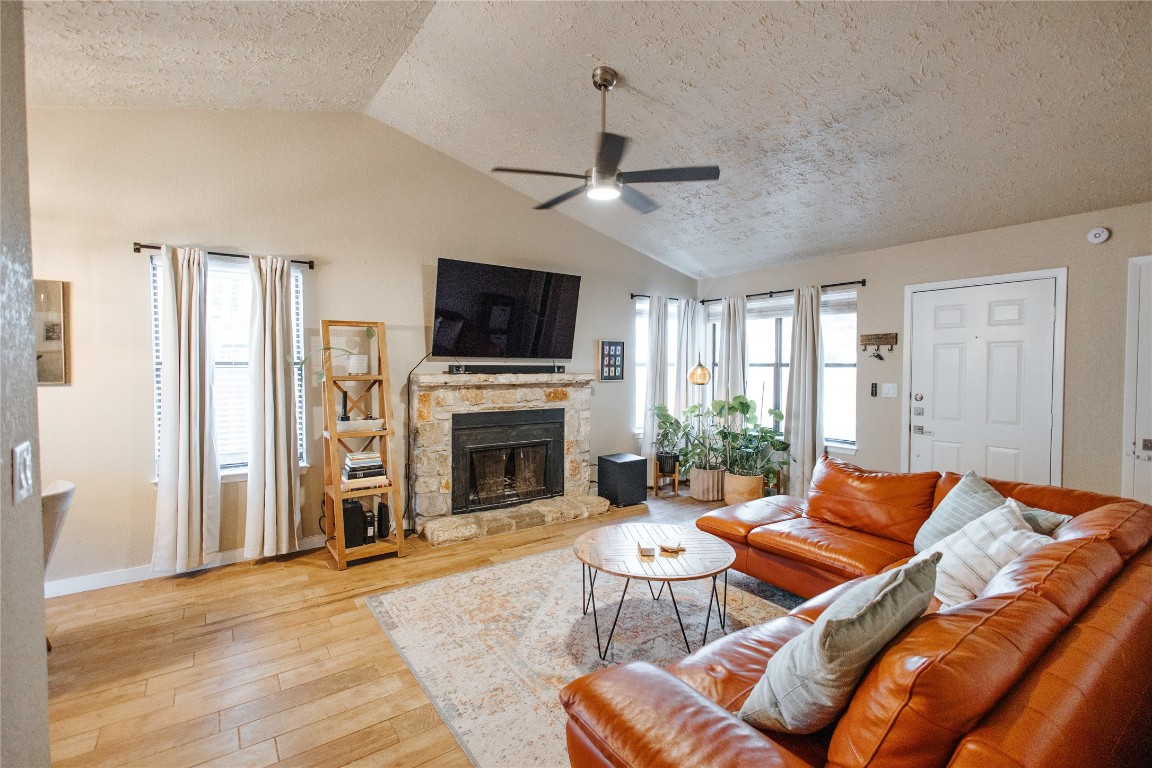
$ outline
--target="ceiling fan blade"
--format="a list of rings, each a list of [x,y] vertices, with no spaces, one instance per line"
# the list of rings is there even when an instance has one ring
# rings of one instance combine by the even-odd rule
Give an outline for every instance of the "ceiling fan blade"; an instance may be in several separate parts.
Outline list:
[[[619,167],[620,161],[627,147],[629,140],[626,136],[605,132],[600,134],[600,139],[595,166],[596,170],[603,174],[614,173]]]
[[[720,170],[718,166],[698,166],[694,167],[686,167],[655,169],[626,172],[621,172],[621,181],[627,184],[632,183],[693,181],[704,181],[715,180],[719,178]]]
[[[560,195],[542,203],[534,208],[538,210],[545,209],[550,209],[556,205],[584,192],[586,187],[581,186],[572,189]]]
[[[621,189],[621,199],[627,204],[637,211],[642,214],[647,214],[659,208],[659,205],[642,193],[624,185]]]
[[[501,172],[525,174],[581,179],[587,178],[584,174],[575,174],[540,170],[503,167],[497,167],[490,169],[494,172]]]

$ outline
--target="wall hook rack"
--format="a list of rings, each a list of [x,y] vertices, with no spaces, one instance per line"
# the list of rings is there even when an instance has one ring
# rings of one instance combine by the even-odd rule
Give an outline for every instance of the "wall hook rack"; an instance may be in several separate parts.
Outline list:
[[[861,351],[866,353],[871,345],[875,347],[874,353],[869,356],[883,360],[884,358],[879,354],[881,346],[887,345],[887,351],[892,352],[897,343],[898,337],[897,333],[883,333],[879,334],[860,334]]]

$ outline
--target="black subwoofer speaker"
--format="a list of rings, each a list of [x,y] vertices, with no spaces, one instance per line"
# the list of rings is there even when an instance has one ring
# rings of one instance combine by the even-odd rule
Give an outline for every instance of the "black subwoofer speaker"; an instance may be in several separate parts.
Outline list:
[[[363,505],[358,499],[343,499],[343,506],[344,549],[364,545],[366,536],[366,513]]]
[[[647,461],[644,457],[626,453],[619,453],[598,457],[598,487],[599,495],[607,499],[613,506],[625,506],[642,503],[646,500]]]

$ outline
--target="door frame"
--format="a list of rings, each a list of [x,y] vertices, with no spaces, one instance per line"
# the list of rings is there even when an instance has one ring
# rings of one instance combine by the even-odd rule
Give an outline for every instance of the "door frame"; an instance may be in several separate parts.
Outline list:
[[[1152,264],[1152,255],[1129,258],[1126,318],[1125,366],[1121,460],[1121,494],[1131,497],[1134,483],[1134,461],[1130,460],[1130,454],[1134,452],[1136,436],[1135,431],[1137,378],[1137,361],[1139,322],[1140,272],[1142,265]]]
[[[901,412],[901,443],[900,466],[902,472],[908,472],[910,465],[911,403],[912,302],[915,293],[957,288],[982,286],[1042,279],[1055,279],[1055,303],[1053,351],[1052,418],[1052,434],[1050,463],[1051,485],[1062,485],[1062,460],[1067,293],[1067,267],[1056,268],[999,275],[992,275],[907,285],[904,290],[904,341],[902,357],[902,386],[904,394]]]

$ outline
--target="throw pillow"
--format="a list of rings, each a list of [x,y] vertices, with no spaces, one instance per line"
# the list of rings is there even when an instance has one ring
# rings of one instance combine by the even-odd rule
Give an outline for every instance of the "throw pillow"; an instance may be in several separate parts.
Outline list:
[[[1026,552],[1053,541],[1051,537],[1034,532],[1023,516],[1020,504],[1009,498],[1004,504],[965,525],[960,529],[913,558],[910,564],[938,553],[942,555],[936,567],[935,595],[946,608],[974,599],[1002,567]]]
[[[943,499],[917,533],[914,542],[914,550],[919,553],[926,550],[972,521],[1004,504],[1007,499],[973,471],[968,471]],[[1071,519],[1071,516],[1025,506],[1017,502],[1024,518],[1034,532],[1050,535],[1061,525]]]
[[[740,710],[739,717],[758,728],[793,733],[812,733],[830,724],[848,703],[860,679],[877,653],[910,622],[924,613],[931,599],[939,554],[933,553],[917,561],[873,577],[853,587],[826,609],[810,627],[783,645],[770,659],[763,675]]]

